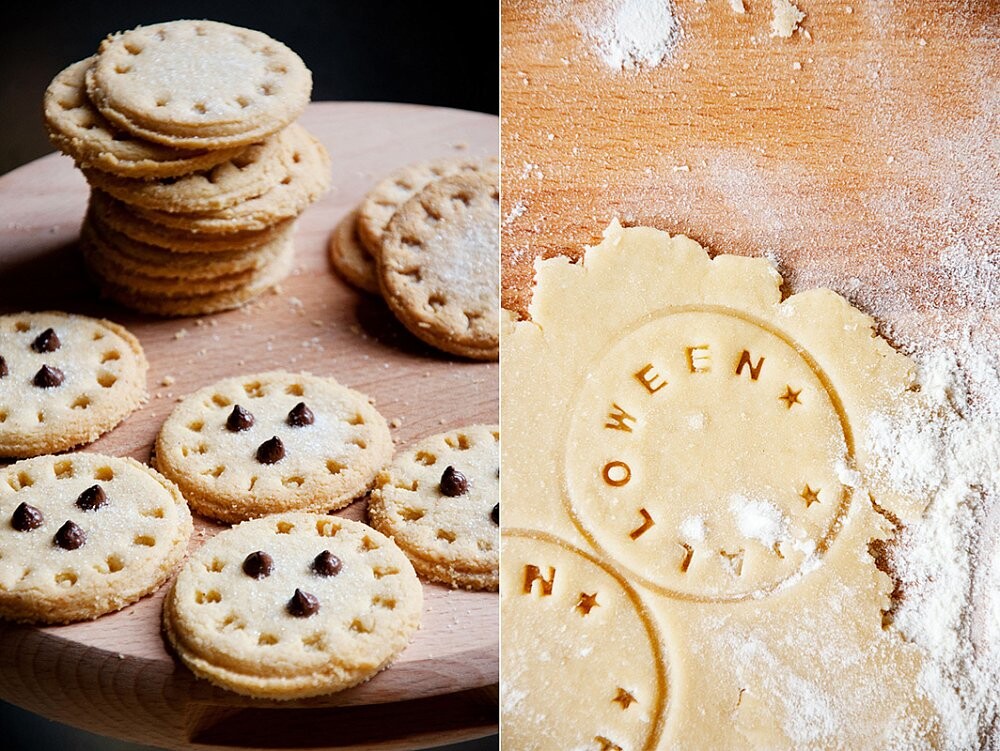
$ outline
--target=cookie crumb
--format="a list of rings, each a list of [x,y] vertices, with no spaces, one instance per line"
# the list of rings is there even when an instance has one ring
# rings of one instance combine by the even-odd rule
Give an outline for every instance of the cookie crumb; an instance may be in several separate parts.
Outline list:
[[[175,379],[172,375],[164,375],[160,382],[162,386],[167,387],[171,386],[175,383]]]
[[[182,328],[175,332],[173,338],[176,340],[182,339],[188,335],[187,329]]]
[[[798,28],[806,38],[811,38],[798,26],[807,15],[789,0],[772,0],[772,16],[770,36],[789,39]]]
[[[399,429],[402,425],[402,419],[398,417],[393,417],[389,422],[389,426],[394,429]]]

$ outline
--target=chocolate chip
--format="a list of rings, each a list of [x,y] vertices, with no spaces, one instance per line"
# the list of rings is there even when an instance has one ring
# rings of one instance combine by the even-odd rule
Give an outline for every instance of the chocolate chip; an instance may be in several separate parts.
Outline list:
[[[37,353],[53,352],[59,349],[61,345],[60,339],[52,328],[48,328],[36,337],[30,347]]]
[[[9,374],[9,370],[6,361],[4,357],[0,356],[0,378],[5,377]]]
[[[56,545],[67,550],[74,550],[84,545],[86,541],[86,535],[83,529],[71,521],[67,521],[57,532],[54,539]]]
[[[227,420],[226,425],[227,429],[232,432],[240,432],[250,429],[254,424],[254,416],[250,412],[239,405],[235,405]]]
[[[287,611],[292,615],[298,617],[308,617],[319,611],[320,607],[318,599],[312,594],[296,589],[294,594],[287,604]]]
[[[313,563],[313,569],[316,574],[326,577],[338,575],[342,568],[342,563],[340,559],[334,555],[329,550],[325,550],[317,555]]]
[[[262,551],[258,551],[248,555],[244,561],[242,569],[246,575],[256,579],[261,579],[268,576],[272,573],[274,566],[273,558],[267,553]]]
[[[491,512],[491,519],[493,523],[499,526],[500,522],[499,521],[500,506],[498,502],[493,508]]]
[[[44,521],[44,516],[40,510],[23,501],[14,511],[11,520],[11,524],[14,529],[18,531],[29,531],[40,527]]]
[[[452,466],[448,466],[443,472],[440,483],[440,489],[443,494],[450,497],[456,497],[465,494],[468,489],[468,482],[466,477]]]
[[[103,506],[107,503],[107,497],[104,491],[100,486],[95,484],[82,492],[78,497],[76,504],[81,509],[86,511],[95,510]]]
[[[285,455],[285,450],[282,442],[276,435],[260,445],[256,453],[257,461],[263,464],[273,464],[281,460]]]
[[[314,414],[304,402],[300,402],[288,413],[287,422],[290,426],[296,427],[300,427],[313,424],[315,420]]]
[[[65,377],[63,372],[57,368],[54,368],[47,365],[43,365],[33,378],[34,385],[41,388],[49,388],[61,385]]]

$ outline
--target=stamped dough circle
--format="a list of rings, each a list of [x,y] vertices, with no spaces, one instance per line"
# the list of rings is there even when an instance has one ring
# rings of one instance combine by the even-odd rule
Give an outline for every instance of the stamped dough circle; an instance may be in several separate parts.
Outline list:
[[[852,463],[850,430],[834,388],[809,354],[776,329],[743,313],[721,307],[693,305],[659,311],[618,335],[587,369],[569,415],[564,460],[565,500],[571,517],[592,544],[659,592],[685,598],[728,601],[769,592],[801,570],[806,562],[829,547],[849,500],[849,488],[840,481]]]
[[[501,614],[504,643],[501,660],[502,686],[502,731],[506,746],[523,750],[572,749],[655,749],[663,729],[668,691],[668,675],[659,631],[635,591],[618,573],[594,557],[553,536],[534,531],[503,530],[501,552]]]

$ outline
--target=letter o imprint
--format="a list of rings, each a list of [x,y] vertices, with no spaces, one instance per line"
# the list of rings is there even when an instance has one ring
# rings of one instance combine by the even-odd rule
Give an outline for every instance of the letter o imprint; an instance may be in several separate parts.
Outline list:
[[[624,486],[631,480],[631,471],[629,466],[623,461],[615,460],[607,463],[603,468],[602,474],[604,481],[609,485],[616,487]],[[613,478],[612,473],[615,470],[619,470]]]

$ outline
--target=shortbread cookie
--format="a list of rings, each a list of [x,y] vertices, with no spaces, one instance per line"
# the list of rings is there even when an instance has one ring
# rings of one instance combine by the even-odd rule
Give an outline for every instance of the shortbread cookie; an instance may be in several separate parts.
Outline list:
[[[384,232],[395,213],[410,199],[430,183],[445,177],[466,172],[496,172],[498,168],[496,159],[485,160],[462,157],[451,157],[406,166],[383,179],[368,193],[358,209],[358,235],[365,248],[375,257],[379,257]]]
[[[156,443],[156,464],[165,475],[177,482],[194,509],[205,516],[232,522],[272,513],[299,510],[326,511],[341,508],[366,492],[392,455],[392,443],[387,424],[363,394],[344,387],[331,378],[277,371],[226,379],[187,396],[164,423]]]
[[[210,314],[240,307],[276,285],[290,273],[294,259],[294,247],[291,238],[284,241],[284,246],[270,263],[255,272],[251,282],[245,285],[221,292],[201,295],[158,297],[140,293],[130,287],[118,284],[94,274],[104,296],[135,310],[161,316],[185,316]]]
[[[247,695],[277,699],[293,699],[338,691],[365,681],[384,668],[406,647],[421,621],[422,589],[410,563],[393,542],[365,524],[338,517],[303,513],[287,513],[245,522],[217,535],[193,554],[179,573],[164,602],[163,621],[168,638],[182,661],[197,675],[230,690]]]
[[[474,425],[426,438],[397,456],[388,468],[379,474],[367,509],[372,525],[395,540],[422,576],[457,587],[496,590],[498,584],[499,526],[499,427]]]
[[[140,139],[111,125],[91,103],[86,93],[85,75],[96,56],[71,65],[56,76],[46,91],[44,99],[44,114],[51,141],[59,150],[73,158],[79,166],[92,168],[129,178],[166,178],[210,169],[240,154],[244,147],[207,151],[180,150]]]
[[[376,263],[373,257],[366,251],[358,238],[356,216],[356,212],[352,212],[343,218],[331,234],[329,242],[329,254],[331,263],[339,275],[352,285],[364,291],[377,294],[379,290]]]
[[[496,175],[465,173],[440,180],[427,186],[398,211],[387,228],[379,258],[379,277],[383,297],[403,324],[419,338],[442,350],[467,357],[485,360],[496,359],[499,351],[499,193]]]
[[[153,470],[131,459],[85,453],[45,456],[20,461],[0,471],[0,617],[18,621],[60,623],[90,619],[126,606],[159,587],[183,558],[192,529],[191,513],[177,488]]]
[[[230,233],[262,230],[285,219],[297,216],[328,189],[331,177],[329,157],[323,145],[299,125],[294,124],[287,129],[287,136],[290,147],[287,157],[281,160],[286,171],[280,182],[264,194],[231,207],[217,211],[193,213],[173,213],[133,207],[135,213],[151,222],[188,232],[209,233]]]
[[[83,234],[90,232],[94,235],[96,249],[127,271],[146,276],[188,280],[211,279],[221,276],[260,269],[272,262],[286,245],[284,241],[290,238],[294,224],[283,224],[275,238],[259,247],[245,251],[221,251],[201,254],[176,252],[134,240],[102,223],[91,211],[85,220]]]
[[[148,275],[125,268],[104,251],[89,224],[84,224],[81,232],[80,247],[85,264],[101,279],[129,289],[139,295],[170,298],[221,294],[237,288],[245,287],[267,272],[266,268],[258,271],[248,270],[206,279],[182,279]]]
[[[147,362],[138,340],[124,328],[110,321],[57,312],[39,312],[0,316],[0,457],[25,457],[62,451],[93,441],[117,425],[146,399]]]
[[[210,21],[181,20],[142,27],[110,36],[102,42],[96,62],[87,72],[87,89],[91,100],[105,117],[122,129],[146,139],[178,148],[215,149],[249,144],[278,131],[299,116],[308,102],[311,89],[311,74],[297,54],[284,45],[259,32]]]
[[[90,212],[100,224],[105,225],[137,241],[180,253],[196,253],[201,254],[219,252],[248,251],[270,243],[293,225],[294,218],[287,219],[260,229],[207,234],[163,226],[139,217],[125,204],[98,190],[92,190],[90,196]]]
[[[178,177],[138,179],[118,176],[98,169],[84,167],[82,171],[90,184],[130,205],[171,212],[195,212],[220,210],[265,193],[284,176],[285,170],[281,158],[285,152],[287,136],[281,133],[245,148],[230,159],[207,170]]]

